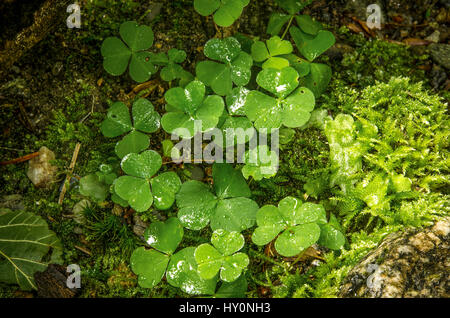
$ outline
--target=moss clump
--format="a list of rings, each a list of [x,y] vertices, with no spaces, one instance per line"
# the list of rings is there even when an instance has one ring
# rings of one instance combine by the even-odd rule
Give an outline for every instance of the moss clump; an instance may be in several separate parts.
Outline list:
[[[354,186],[350,192],[335,188],[329,189],[335,196],[327,199],[329,210],[341,212],[343,223],[347,232],[348,244],[339,252],[327,253],[319,266],[310,268],[305,272],[298,271],[285,273],[272,288],[273,297],[336,297],[341,283],[351,268],[357,263],[388,234],[403,229],[408,226],[423,227],[442,216],[448,215],[450,211],[448,189],[449,180],[447,151],[448,147],[448,121],[447,106],[439,96],[430,94],[418,83],[414,84],[405,78],[395,78],[386,83],[380,83],[368,87],[361,91],[343,85],[332,91],[331,96],[322,106],[336,113],[342,112],[353,115],[355,121],[353,134],[358,142],[366,145],[365,152],[361,154],[362,164],[358,172],[351,176]],[[410,191],[400,192],[386,192],[384,199],[389,204],[382,209],[374,209],[364,201],[368,194],[363,191],[378,191],[381,186],[359,188],[359,184],[370,184],[371,180],[386,178],[393,175],[404,175],[413,182]],[[363,124],[371,124],[373,136],[369,140],[364,133]]]
[[[391,77],[408,76],[412,82],[422,81],[426,80],[425,71],[421,70],[417,66],[425,63],[430,57],[425,54],[419,54],[408,47],[385,41],[376,39],[367,39],[362,35],[351,34],[347,27],[343,27],[338,30],[338,35],[343,43],[350,45],[355,48],[344,54],[342,61],[333,65],[335,79],[342,80],[351,86],[364,87],[375,84],[376,81],[387,82]]]

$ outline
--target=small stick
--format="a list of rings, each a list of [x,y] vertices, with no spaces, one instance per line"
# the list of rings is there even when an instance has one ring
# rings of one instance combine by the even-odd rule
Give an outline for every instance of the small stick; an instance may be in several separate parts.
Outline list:
[[[79,250],[90,256],[92,256],[91,252],[85,248],[75,245],[74,247]]]
[[[39,156],[39,152],[35,152],[35,153],[30,154],[14,159],[13,160],[0,162],[0,166],[12,164],[24,162],[29,160],[35,157]]]
[[[94,96],[92,96],[92,102],[91,111],[79,122],[82,123],[87,119],[87,118],[93,114],[94,110]]]
[[[66,179],[63,185],[63,187],[60,194],[58,202],[59,205],[62,205],[65,194],[67,190],[66,185],[66,184],[73,172],[78,156],[81,145],[81,143],[77,143],[74,151],[73,154],[70,166],[69,167],[69,172],[66,177]]]

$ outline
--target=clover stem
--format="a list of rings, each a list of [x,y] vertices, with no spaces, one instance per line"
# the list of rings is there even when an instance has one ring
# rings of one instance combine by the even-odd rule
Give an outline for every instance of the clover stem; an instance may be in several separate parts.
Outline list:
[[[290,19],[288,24],[281,38],[281,40],[283,40],[287,33],[293,21],[294,17],[294,14]]]
[[[272,257],[267,257],[266,255],[259,253],[256,251],[249,249],[248,253],[265,261],[267,261],[273,264],[281,267],[285,269],[286,269],[285,264],[285,263],[278,262],[271,258]]]

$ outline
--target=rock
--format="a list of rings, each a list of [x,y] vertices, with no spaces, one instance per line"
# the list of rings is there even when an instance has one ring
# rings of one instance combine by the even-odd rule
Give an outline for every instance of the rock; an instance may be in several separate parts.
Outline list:
[[[440,39],[440,32],[437,30],[432,33],[432,34],[425,38],[425,40],[435,43],[438,43]]]
[[[74,218],[73,218],[76,223],[81,224],[85,224],[86,222],[86,220],[83,212],[86,208],[91,206],[90,200],[84,199],[75,204],[72,210]]]
[[[18,194],[14,194],[12,195],[7,195],[0,198],[0,209],[4,208],[12,210],[24,210],[25,206],[22,200],[22,195]]]
[[[450,256],[450,217],[437,222],[434,226],[424,229],[409,229],[403,232],[399,232],[389,235],[381,244],[350,271],[340,289],[340,297],[398,298],[403,297],[431,297],[446,298],[450,297],[448,286],[450,282],[449,274]]]
[[[123,215],[123,209],[120,205],[116,204],[114,204],[114,206],[112,210],[112,214],[117,216],[120,217]]]
[[[433,60],[438,64],[446,68],[446,69],[450,69],[450,44],[430,44],[429,47]]]
[[[145,230],[148,226],[148,223],[144,222],[136,213],[134,214],[133,215],[133,220],[134,224],[133,227],[133,231],[135,234],[143,239],[144,234]]]
[[[431,83],[433,87],[435,90],[439,90],[441,86],[443,86],[446,82],[448,77],[446,71],[442,68],[435,64],[434,64],[430,74],[431,79]]]
[[[50,150],[44,146],[39,149],[39,156],[36,157],[30,160],[28,169],[27,174],[28,177],[36,187],[45,188],[49,188],[55,180],[57,169],[58,168],[50,163],[51,160],[55,160],[55,154]]]

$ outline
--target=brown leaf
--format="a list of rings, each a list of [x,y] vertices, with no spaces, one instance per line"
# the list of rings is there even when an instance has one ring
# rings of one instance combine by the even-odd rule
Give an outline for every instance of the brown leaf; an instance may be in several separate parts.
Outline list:
[[[359,33],[363,32],[363,31],[360,27],[353,23],[349,23],[346,25],[352,32]]]
[[[408,45],[411,46],[422,46],[431,44],[433,42],[417,38],[408,38],[403,41],[403,42]]]

